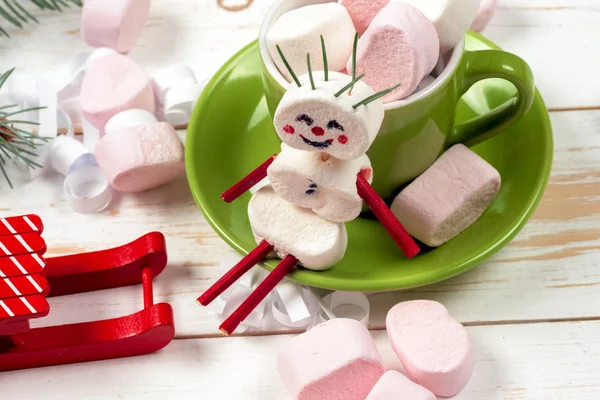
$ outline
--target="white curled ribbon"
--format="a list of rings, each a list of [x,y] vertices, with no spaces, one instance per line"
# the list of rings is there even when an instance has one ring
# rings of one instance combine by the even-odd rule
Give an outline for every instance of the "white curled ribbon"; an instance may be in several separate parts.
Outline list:
[[[301,329],[309,329],[325,321],[336,318],[348,318],[358,320],[367,327],[369,322],[370,306],[368,298],[362,292],[344,292],[340,291],[330,292],[324,298],[317,294],[314,289],[284,279],[275,289],[249,316],[235,332],[270,330],[276,330],[284,328]],[[261,267],[257,266],[248,272],[208,306],[209,310],[217,314],[225,320],[252,292],[269,273]],[[226,254],[219,266],[219,273],[221,276],[243,258],[237,253],[230,249]]]
[[[53,139],[36,148],[37,156],[36,162],[43,168],[31,169],[20,160],[15,160],[16,168],[27,176],[24,181],[35,179],[51,168],[65,176],[64,192],[72,209],[77,212],[88,213],[101,211],[109,204],[112,197],[112,190],[99,169],[92,153],[99,138],[99,132],[81,117],[78,100],[85,74],[91,65],[101,57],[115,52],[111,49],[100,48],[92,52],[77,53],[67,64],[47,79],[16,71],[8,82],[8,99],[23,108],[43,106],[43,110],[28,112],[22,119],[39,123],[38,136]],[[77,120],[82,125],[84,132],[84,143],[82,144],[74,138],[73,120]],[[66,136],[57,136],[59,129],[66,131]]]
[[[64,191],[67,197],[69,204],[74,211],[81,213],[93,213],[102,211],[110,204],[112,197],[112,189],[102,173],[96,161],[94,154],[90,152],[86,146],[72,136],[63,135],[56,138],[52,143],[50,150],[50,162],[53,169],[66,177],[63,184]]]
[[[199,81],[192,69],[186,66],[176,66],[174,67],[168,67],[157,72],[152,78],[157,107],[156,113],[159,118],[175,126],[184,125],[188,123],[196,103],[208,82],[207,78]]]

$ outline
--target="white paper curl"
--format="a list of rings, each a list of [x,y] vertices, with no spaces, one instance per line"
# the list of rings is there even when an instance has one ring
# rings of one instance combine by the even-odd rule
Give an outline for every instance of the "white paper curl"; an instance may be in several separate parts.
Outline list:
[[[325,321],[335,318],[349,318],[357,320],[367,327],[369,322],[370,306],[368,298],[361,292],[331,292],[323,299],[311,288],[286,280],[278,284],[274,290],[248,318],[236,332],[240,333],[247,330],[259,330],[264,320],[269,321],[269,329],[289,328],[298,329],[309,329]],[[209,306],[209,310],[219,315],[224,319],[238,307],[266,276],[267,272],[256,266],[230,287]],[[219,275],[224,274],[243,258],[235,251],[228,251],[219,266]]]
[[[175,125],[183,125],[188,123],[196,103],[209,80],[206,79],[198,81],[195,74],[192,69],[186,66],[172,66],[161,70],[154,75],[152,79],[153,83],[155,96],[157,101],[157,115],[163,120]]]
[[[110,204],[112,197],[112,190],[108,182],[104,177],[97,164],[94,154],[90,152],[87,147],[72,136],[63,135],[56,138],[53,142],[50,149],[50,163],[53,169],[66,177],[63,184],[64,192],[71,207],[74,211],[81,213],[93,213],[102,211]]]

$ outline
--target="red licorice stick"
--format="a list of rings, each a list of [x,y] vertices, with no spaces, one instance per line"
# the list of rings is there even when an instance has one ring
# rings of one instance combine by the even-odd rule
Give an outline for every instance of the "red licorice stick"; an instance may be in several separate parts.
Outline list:
[[[229,189],[222,194],[221,197],[225,202],[229,203],[233,201],[239,197],[267,176],[267,170],[268,168],[276,158],[277,154],[275,154],[264,162],[258,167],[253,171]]]
[[[359,196],[364,200],[374,214],[401,249],[408,258],[412,258],[420,252],[420,248],[382,199],[371,186],[361,172],[357,176],[357,187]]]
[[[236,281],[240,278],[255,265],[266,258],[269,253],[273,250],[273,246],[266,241],[262,241],[257,247],[241,260],[200,296],[197,301],[203,306],[207,306],[213,301]]]
[[[222,332],[227,335],[231,335],[235,330],[274,288],[288,273],[292,271],[295,266],[298,262],[297,258],[291,255],[287,255],[277,266],[263,281],[255,290],[219,327]]]

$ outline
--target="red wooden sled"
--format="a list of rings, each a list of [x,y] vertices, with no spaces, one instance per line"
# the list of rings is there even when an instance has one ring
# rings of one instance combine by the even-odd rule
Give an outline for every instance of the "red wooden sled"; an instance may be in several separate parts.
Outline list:
[[[152,232],[126,245],[108,250],[51,258],[42,258],[47,246],[41,236],[43,226],[40,218],[34,215],[0,219],[0,371],[4,371],[133,356],[154,352],[166,346],[174,337],[174,325],[171,305],[165,303],[153,304],[152,279],[164,270],[167,260],[165,240],[161,233]],[[51,311],[45,296],[57,296],[139,284],[143,285],[144,309],[132,315],[106,320],[30,329],[28,320],[45,316]]]

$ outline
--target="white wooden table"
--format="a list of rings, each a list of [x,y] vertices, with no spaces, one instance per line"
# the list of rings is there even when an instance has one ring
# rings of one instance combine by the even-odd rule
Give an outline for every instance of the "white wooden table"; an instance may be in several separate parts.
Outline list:
[[[411,291],[372,295],[371,329],[382,354],[390,363],[394,358],[383,329],[386,310],[401,300],[420,298],[440,300],[470,331],[478,353],[474,377],[457,399],[600,399],[600,171],[600,76],[598,69],[600,26],[600,2],[596,0],[502,0],[500,9],[485,35],[507,50],[524,57],[533,67],[539,88],[551,112],[555,135],[555,159],[552,176],[542,203],[524,230],[509,246],[471,272],[439,284]],[[79,215],[70,211],[61,192],[58,178],[29,185],[26,197],[22,188],[0,197],[0,215],[38,213],[47,227],[45,238],[53,255],[105,248],[124,243],[150,230],[161,230],[167,237],[170,260],[167,270],[155,281],[155,298],[173,304],[177,327],[176,339],[162,352],[142,357],[6,373],[0,373],[0,396],[1,400],[34,399],[236,399],[259,400],[288,398],[275,370],[276,349],[289,338],[289,334],[224,338],[217,332],[218,320],[193,300],[216,279],[216,267],[227,246],[206,223],[194,203],[184,179],[144,194],[123,196],[101,215]],[[154,0],[147,29],[131,56],[151,73],[164,66],[181,63],[191,65],[199,75],[208,76],[251,39],[257,36],[259,24],[272,0],[256,0],[250,8],[237,14],[220,9],[214,0]],[[14,31],[12,40],[0,39],[0,72],[13,66],[35,73],[60,66],[70,55],[86,47],[79,37],[79,12],[71,11],[60,14],[42,14],[40,26],[31,25],[23,32]],[[142,307],[140,286],[51,299],[52,314],[35,325],[94,320],[131,313]]]

